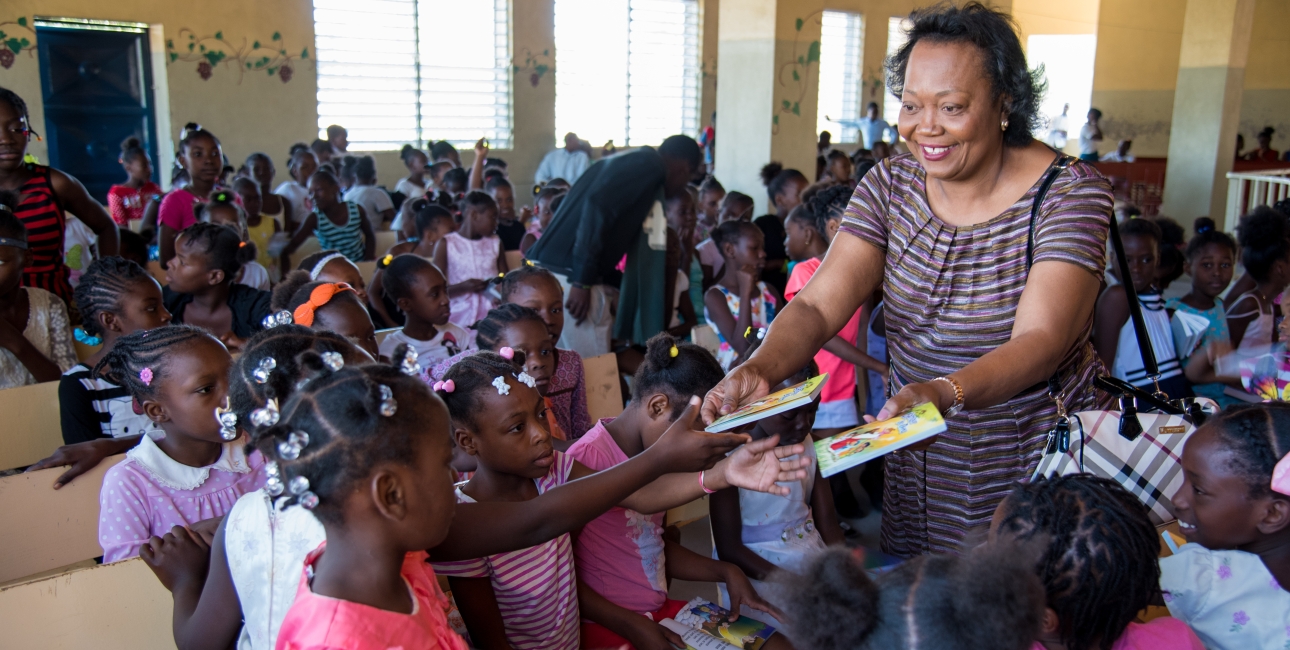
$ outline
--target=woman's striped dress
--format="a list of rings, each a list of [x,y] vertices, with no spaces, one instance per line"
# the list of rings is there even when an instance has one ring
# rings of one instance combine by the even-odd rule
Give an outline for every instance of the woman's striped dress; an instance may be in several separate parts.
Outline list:
[[[858,184],[840,230],[885,250],[884,300],[892,390],[957,371],[1010,339],[1018,303],[1027,279],[1026,253],[1030,212],[1041,179],[1012,206],[990,221],[963,227],[949,226],[933,215],[926,199],[924,170],[912,155],[906,154],[882,161]],[[1045,389],[1037,389],[990,408],[965,411],[948,420],[948,429],[927,451],[898,451],[886,456],[882,537],[884,550],[899,556],[956,551],[974,529],[984,529],[1012,483],[1028,479],[1036,468],[1057,412]],[[1112,200],[1111,184],[1087,164],[1076,162],[1058,176],[1043,201],[1034,233],[1034,263],[1057,261],[1075,265],[1101,279]],[[1091,344],[1092,315],[1077,344],[1068,354],[1059,372],[1070,412],[1100,407],[1103,400],[1092,387],[1092,380],[1104,372]],[[1045,297],[1049,300],[1068,299],[1060,294]]]
[[[20,196],[15,215],[26,226],[29,249],[29,265],[23,272],[23,286],[41,288],[54,294],[70,306],[74,306],[73,292],[69,280],[69,271],[64,262],[64,238],[66,218],[52,185],[49,166],[28,164],[28,170],[31,176],[18,190]]]

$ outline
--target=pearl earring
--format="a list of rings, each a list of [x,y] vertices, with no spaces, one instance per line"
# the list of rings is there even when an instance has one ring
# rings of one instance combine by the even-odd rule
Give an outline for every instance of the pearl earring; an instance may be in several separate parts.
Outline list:
[[[1002,131],[1006,131],[1009,123],[1009,121],[1005,118],[1001,123],[1001,129]]]

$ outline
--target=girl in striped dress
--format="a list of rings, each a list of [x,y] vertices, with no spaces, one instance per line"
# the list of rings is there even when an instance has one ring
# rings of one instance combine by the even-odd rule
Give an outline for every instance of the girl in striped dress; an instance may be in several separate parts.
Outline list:
[[[469,481],[456,485],[456,503],[502,503],[532,502],[548,491],[596,472],[553,447],[546,421],[546,407],[533,378],[507,357],[516,355],[509,347],[498,352],[483,352],[460,359],[434,387],[448,407],[456,447],[478,460],[478,469]],[[577,650],[580,646],[580,597],[594,599],[587,609],[603,612],[605,603],[591,594],[579,594],[571,536],[567,533],[533,546],[468,560],[433,562],[435,573],[447,577],[475,648],[509,647],[518,650]],[[702,474],[674,473],[655,481],[617,504],[640,513],[659,513],[731,485],[778,492],[780,488],[770,481],[754,482],[737,467],[750,460],[748,453],[765,454],[771,447],[750,442]],[[677,419],[647,452],[683,439],[696,411],[692,400],[689,410],[678,414],[685,402],[669,404],[667,412]],[[801,480],[805,472],[779,473],[779,480]],[[760,461],[760,471],[769,466],[768,459]]]
[[[14,191],[20,196],[12,212],[26,228],[29,247],[27,251],[28,265],[23,271],[22,286],[42,289],[53,294],[67,304],[73,304],[73,290],[69,280],[69,271],[64,262],[65,210],[71,211],[98,236],[99,256],[117,255],[118,235],[115,223],[99,203],[91,197],[77,179],[57,169],[25,161],[27,146],[32,133],[27,107],[22,98],[10,90],[0,87],[0,190]]]
[[[723,255],[723,272],[719,279],[705,294],[704,318],[716,328],[721,346],[716,357],[726,371],[738,363],[749,347],[745,334],[751,328],[755,330],[769,326],[775,315],[777,305],[784,303],[777,291],[758,279],[766,260],[764,237],[760,228],[749,222],[734,220],[722,223],[713,233],[713,239]]]
[[[316,236],[321,248],[337,250],[353,262],[375,259],[375,232],[369,219],[362,207],[354,203],[340,200],[340,186],[336,179],[329,171],[319,170],[309,179],[309,191],[313,201],[314,210],[306,216],[290,242],[284,250],[283,255],[290,255],[311,235]]]
[[[1148,219],[1132,219],[1121,225],[1120,229],[1130,277],[1124,279],[1122,271],[1116,270],[1116,276],[1122,282],[1131,281],[1137,294],[1160,374],[1159,387],[1174,399],[1192,396],[1191,385],[1182,374],[1182,367],[1175,348],[1169,314],[1166,310],[1163,297],[1154,284],[1158,260],[1158,251],[1161,234],[1159,227]],[[1140,387],[1155,388],[1144,367],[1123,284],[1107,288],[1098,301],[1094,334],[1094,344],[1104,363],[1111,367],[1113,376]]]

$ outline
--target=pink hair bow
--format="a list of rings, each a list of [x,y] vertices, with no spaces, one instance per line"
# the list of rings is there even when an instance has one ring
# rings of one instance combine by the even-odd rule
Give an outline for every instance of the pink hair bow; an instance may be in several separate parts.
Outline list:
[[[508,360],[513,360],[515,352],[512,347],[502,347],[498,352],[499,355]]]
[[[453,380],[449,379],[450,380],[434,382],[433,390],[438,391],[442,391],[446,393],[452,393],[455,389],[455,384]]]
[[[1277,463],[1274,469],[1270,486],[1271,490],[1280,494],[1290,496],[1290,454],[1286,454]]]

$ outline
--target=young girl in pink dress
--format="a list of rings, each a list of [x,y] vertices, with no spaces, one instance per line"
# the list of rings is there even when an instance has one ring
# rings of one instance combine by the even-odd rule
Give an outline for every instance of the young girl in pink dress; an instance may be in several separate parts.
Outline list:
[[[472,191],[462,200],[462,221],[459,231],[448,233],[436,246],[433,260],[436,266],[446,270],[451,313],[448,321],[461,327],[468,327],[486,316],[497,303],[489,293],[490,281],[507,271],[505,258],[496,232],[498,221],[498,209],[494,199],[484,192]]]
[[[184,325],[171,325],[122,336],[94,369],[116,385],[126,386],[143,412],[164,431],[165,437],[158,442],[144,435],[137,446],[126,454],[127,459],[105,472],[100,500],[99,540],[107,563],[136,556],[151,537],[164,534],[176,526],[191,526],[225,515],[241,495],[258,489],[264,480],[260,453],[247,454],[235,422],[211,417],[226,401],[231,358],[225,346],[202,329]]]
[[[197,221],[194,211],[194,204],[206,202],[218,183],[223,164],[221,145],[215,135],[194,123],[188,123],[181,134],[179,152],[176,159],[190,179],[185,186],[172,190],[162,200],[158,210],[160,261],[163,268],[175,254],[175,241],[179,234]]]

